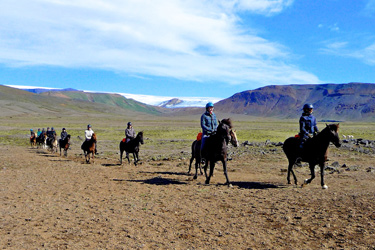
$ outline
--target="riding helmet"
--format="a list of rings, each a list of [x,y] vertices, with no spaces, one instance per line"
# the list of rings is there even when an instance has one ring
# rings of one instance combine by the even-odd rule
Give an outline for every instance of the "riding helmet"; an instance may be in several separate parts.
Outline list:
[[[86,126],[89,128],[93,127],[89,124]]]
[[[30,131],[33,131],[33,129],[30,129]]]
[[[303,106],[303,110],[308,109],[314,109],[313,105],[309,103],[307,103]]]
[[[130,122],[128,122],[127,125],[130,126],[133,124]]]
[[[61,129],[64,131],[65,129],[66,128]]]
[[[208,102],[206,105],[206,108],[213,107],[214,107],[214,104],[212,102]]]

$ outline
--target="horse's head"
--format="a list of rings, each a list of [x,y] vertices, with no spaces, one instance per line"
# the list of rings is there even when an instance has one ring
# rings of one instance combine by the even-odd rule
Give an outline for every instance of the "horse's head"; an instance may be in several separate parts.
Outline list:
[[[235,130],[231,129],[230,132],[231,139],[230,140],[231,144],[235,147],[238,147],[239,143],[238,142],[236,132]]]
[[[226,119],[224,119],[219,122],[219,124],[217,128],[217,134],[223,138],[226,141],[227,145],[230,141],[233,145],[231,133],[232,129],[232,123],[230,118]]]
[[[340,139],[338,133],[339,128],[339,124],[333,124],[327,125],[326,123],[326,128],[323,130],[327,130],[330,142],[332,142],[336,147],[340,147],[341,146]]]
[[[92,136],[91,140],[95,142],[97,141],[97,137],[95,133],[93,133]]]
[[[144,145],[143,135],[143,131],[140,131],[137,135],[136,137],[142,145],[143,143]]]

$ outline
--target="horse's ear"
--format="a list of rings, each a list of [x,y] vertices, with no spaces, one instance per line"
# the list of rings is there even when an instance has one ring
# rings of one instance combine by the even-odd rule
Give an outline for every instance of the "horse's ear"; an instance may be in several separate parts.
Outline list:
[[[218,122],[220,125],[221,122],[218,118]]]
[[[329,127],[328,123],[327,125],[326,123],[326,127]]]

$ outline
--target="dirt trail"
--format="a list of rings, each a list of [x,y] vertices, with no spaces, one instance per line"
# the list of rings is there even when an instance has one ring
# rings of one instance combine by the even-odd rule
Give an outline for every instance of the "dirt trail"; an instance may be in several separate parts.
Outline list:
[[[375,172],[366,172],[366,167],[371,166],[373,158],[357,159],[358,171],[343,170],[339,173],[326,174],[327,190],[321,190],[319,177],[305,188],[286,184],[286,174],[280,170],[286,168],[286,159],[280,154],[271,159],[249,155],[234,157],[229,163],[229,176],[233,184],[232,188],[222,185],[225,181],[221,165],[217,165],[211,185],[203,185],[204,177],[200,175],[197,180],[192,180],[193,175],[187,175],[187,161],[146,161],[137,166],[125,164],[120,167],[118,159],[98,157],[93,164],[84,164],[84,158],[70,152],[67,158],[36,149],[0,145],[0,249],[6,249],[375,249],[375,213],[374,209],[375,187]],[[309,176],[307,167],[297,169],[296,173],[300,181]]]

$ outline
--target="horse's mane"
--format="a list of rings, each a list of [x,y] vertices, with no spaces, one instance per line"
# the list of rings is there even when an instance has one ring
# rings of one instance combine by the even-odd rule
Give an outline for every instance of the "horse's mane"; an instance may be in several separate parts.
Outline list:
[[[322,130],[329,128],[328,129],[332,130],[336,132],[338,132],[339,128],[339,124],[331,124],[327,125],[326,123],[326,127]]]
[[[229,126],[230,130],[232,127],[232,123],[231,118],[226,118],[228,119],[222,119],[220,123],[227,124],[225,125]]]

